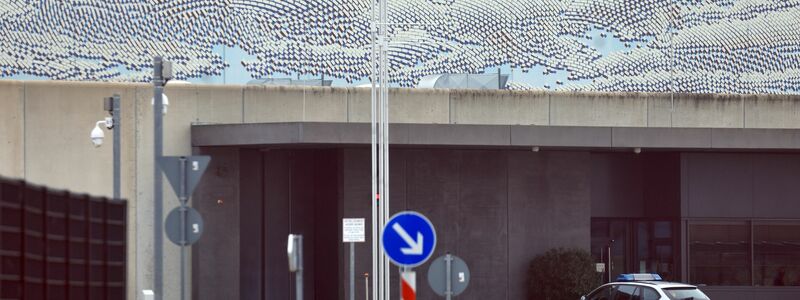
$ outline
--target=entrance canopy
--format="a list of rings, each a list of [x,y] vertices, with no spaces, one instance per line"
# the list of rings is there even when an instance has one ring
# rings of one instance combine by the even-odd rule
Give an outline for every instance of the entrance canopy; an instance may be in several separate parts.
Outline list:
[[[753,150],[794,151],[800,149],[800,129],[744,129],[722,128],[656,128],[634,127],[584,127],[562,126],[437,124],[390,124],[390,143],[397,146],[414,145],[488,147],[511,147],[596,148],[600,149],[619,148],[639,148],[717,150]],[[354,145],[370,143],[370,123],[359,123],[292,122],[288,123],[192,125],[192,145],[196,147],[217,146],[274,145],[307,144],[335,144]]]

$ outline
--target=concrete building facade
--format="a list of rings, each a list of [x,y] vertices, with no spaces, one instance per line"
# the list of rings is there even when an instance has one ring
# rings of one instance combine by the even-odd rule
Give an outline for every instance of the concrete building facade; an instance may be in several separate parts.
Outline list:
[[[800,293],[793,264],[781,262],[796,256],[791,229],[800,227],[800,212],[792,205],[800,172],[800,102],[796,96],[612,93],[559,93],[459,90],[395,89],[390,91],[392,206],[392,210],[413,209],[428,215],[436,226],[441,241],[434,256],[449,251],[464,258],[473,270],[473,280],[463,299],[524,299],[527,265],[534,256],[553,247],[580,247],[598,256],[611,239],[614,272],[666,271],[672,279],[707,284],[708,294],[727,299],[795,299]],[[341,217],[369,217],[369,89],[344,88],[168,85],[169,111],[165,118],[165,155],[210,154],[213,162],[190,203],[205,217],[206,233],[192,249],[192,294],[195,299],[286,299],[292,283],[285,264],[285,234],[302,232],[307,238],[307,295],[316,299],[344,298],[347,260],[340,235]],[[111,149],[109,144],[93,148],[87,136],[94,122],[104,117],[102,98],[117,92],[122,97],[123,197],[129,199],[129,219],[137,223],[129,230],[129,299],[135,299],[136,291],[152,286],[152,88],[140,84],[75,83],[0,81],[0,174],[58,188],[101,195],[111,195]],[[165,287],[178,286],[178,248],[165,243]],[[369,270],[369,241],[357,246],[356,268],[359,274]],[[171,190],[165,187],[165,210],[179,204]],[[420,298],[432,296],[420,275]],[[178,297],[176,289],[164,290],[168,300]]]

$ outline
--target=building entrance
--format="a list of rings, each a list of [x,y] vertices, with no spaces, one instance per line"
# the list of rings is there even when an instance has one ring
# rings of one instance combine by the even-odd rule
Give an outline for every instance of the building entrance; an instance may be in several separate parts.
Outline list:
[[[591,225],[591,252],[595,262],[605,264],[606,271],[601,274],[604,282],[612,280],[622,273],[658,273],[666,280],[677,280],[680,274],[678,270],[679,252],[677,222],[670,220],[655,220],[620,218],[593,218]]]

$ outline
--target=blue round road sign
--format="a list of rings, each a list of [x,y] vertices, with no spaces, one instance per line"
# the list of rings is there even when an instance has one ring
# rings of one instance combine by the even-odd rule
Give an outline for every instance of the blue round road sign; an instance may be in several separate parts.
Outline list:
[[[381,236],[381,244],[388,258],[395,264],[401,267],[415,267],[425,262],[431,255],[435,249],[436,241],[436,236],[434,228],[431,222],[424,216],[418,212],[410,211],[404,211],[398,213],[391,217],[383,229]]]

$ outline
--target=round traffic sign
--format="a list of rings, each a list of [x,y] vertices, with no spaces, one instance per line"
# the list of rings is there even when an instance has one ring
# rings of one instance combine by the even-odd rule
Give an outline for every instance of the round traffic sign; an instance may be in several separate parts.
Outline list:
[[[396,214],[389,219],[382,231],[381,236],[381,244],[388,258],[395,264],[401,267],[415,267],[425,262],[431,255],[435,249],[436,241],[436,236],[434,228],[431,222],[423,215],[414,211],[404,211]]]
[[[186,207],[185,245],[190,245],[194,243],[199,239],[203,232],[203,221],[201,216],[198,211],[190,207]],[[165,231],[169,240],[180,246],[181,244],[181,208],[177,207],[168,214],[165,223]]]
[[[428,270],[427,276],[428,282],[432,290],[437,294],[444,297],[446,296],[447,288],[447,263],[448,255],[444,255],[435,259],[431,264]],[[467,287],[470,280],[470,273],[467,264],[460,258],[453,255],[449,255],[451,265],[450,278],[452,296],[456,296],[462,293]]]

